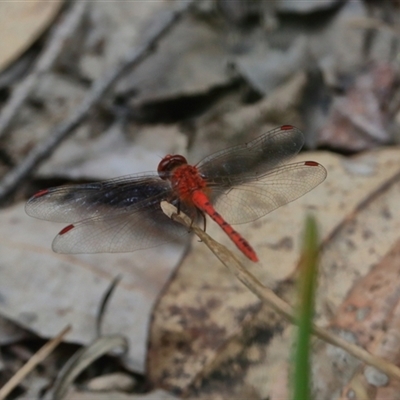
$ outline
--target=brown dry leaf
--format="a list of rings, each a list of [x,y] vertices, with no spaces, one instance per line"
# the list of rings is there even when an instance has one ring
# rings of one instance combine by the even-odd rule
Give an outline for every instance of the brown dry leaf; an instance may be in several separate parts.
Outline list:
[[[164,40],[161,48],[147,59],[125,78],[120,80],[117,85],[116,93],[121,96],[133,93],[137,94],[132,99],[133,107],[143,103],[160,102],[172,98],[178,98],[182,96],[191,96],[205,93],[211,88],[228,84],[231,79],[226,71],[229,54],[225,41],[225,31],[188,15]],[[160,118],[159,114],[156,118]]]
[[[118,125],[112,126],[96,140],[88,137],[85,128],[72,140],[68,141],[54,152],[52,158],[38,169],[38,176],[50,178],[56,176],[68,177],[72,179],[105,179],[149,171],[156,171],[157,167],[162,155],[169,154],[181,154],[185,155],[187,138],[180,132],[175,125],[161,125],[142,127],[135,126],[125,127]],[[126,137],[130,134],[133,138]]]
[[[400,228],[398,199],[400,191],[400,184],[397,176],[392,180],[389,172],[382,164],[381,169],[388,174],[386,182],[362,204],[354,215],[346,222],[325,247],[321,262],[318,310],[319,322],[330,322],[331,317],[335,315],[331,325],[337,328],[338,332],[348,340],[366,346],[371,351],[391,360],[390,352],[398,359],[397,335],[393,330],[397,331],[398,290],[391,291],[391,281],[395,278],[396,272],[395,257]],[[338,349],[323,345],[318,351],[314,368],[319,373],[318,394],[333,390],[339,391],[357,371],[358,362]],[[367,307],[361,307],[353,313],[354,306],[363,305]],[[367,330],[367,335],[359,332],[360,328]],[[396,150],[385,150],[384,153]],[[326,363],[328,357],[331,363]],[[388,274],[389,280],[384,276]]]
[[[390,324],[396,322],[392,320],[396,315],[394,311],[400,302],[400,242],[397,242],[383,260],[374,266],[369,273],[357,281],[350,291],[346,298],[337,310],[336,317],[331,321],[330,326],[339,329],[353,332],[358,343],[363,346],[371,350],[376,346],[376,342],[384,332],[390,329]],[[396,357],[392,350],[390,350],[385,356]],[[365,230],[364,235],[367,236],[371,233]],[[372,251],[372,246],[368,248]]]
[[[378,164],[374,167],[387,173],[386,180],[382,177],[382,187],[378,187],[370,196],[364,196],[355,213],[351,214],[329,239],[321,261],[320,291],[318,300],[319,322],[329,321],[334,311],[340,305],[351,286],[356,284],[360,276],[366,275],[373,266],[375,259],[380,261],[398,239],[400,220],[394,216],[399,215],[398,208],[399,183],[395,179],[391,180],[394,170],[387,168],[391,163],[396,167],[398,154],[394,149],[380,152],[383,160],[387,157],[387,163]],[[243,337],[249,336],[248,331],[253,330],[258,331],[245,341],[230,340],[215,353],[215,358],[195,378],[205,377],[202,387],[196,391],[201,391],[204,387],[228,394],[234,390],[235,385],[252,386],[261,398],[286,398],[289,385],[288,377],[290,361],[290,351],[293,341],[293,328],[275,317],[273,311],[261,310],[257,316],[242,325]],[[353,374],[357,372],[359,363],[341,350],[319,342],[313,360],[315,398],[326,400],[338,397],[341,389]],[[397,330],[396,326],[383,338],[378,337],[380,345],[391,349],[377,352],[383,356],[386,351],[396,351]],[[367,156],[355,158],[360,162],[348,166],[354,175],[367,172],[366,165],[361,160]],[[279,291],[286,298],[291,298],[292,284],[290,280],[283,283]],[[366,374],[369,380],[381,384],[383,378],[379,372],[375,371],[371,374],[368,366]],[[389,326],[396,325],[397,308],[392,311],[392,320]],[[348,340],[354,341],[354,335],[347,331],[342,332]],[[392,292],[388,289],[388,296],[397,296]],[[219,373],[210,375],[213,370]],[[185,342],[179,345],[184,348]],[[370,234],[373,226],[374,234]],[[186,364],[180,366],[185,369]],[[383,260],[382,265],[388,261]],[[386,219],[381,217],[386,214]]]
[[[267,307],[264,307],[256,318],[250,321],[239,334],[230,341],[219,353],[212,366],[201,375],[202,381],[197,383],[202,385],[198,388],[196,386],[196,392],[201,393],[206,389],[208,394],[217,393],[223,393],[224,398],[234,398],[241,399],[241,397],[235,397],[232,395],[252,387],[253,394],[252,399],[264,399],[268,398],[278,400],[290,398],[289,385],[291,358],[291,349],[294,333],[290,325]]]
[[[101,299],[115,275],[122,274],[122,279],[109,302],[103,321],[103,334],[123,334],[129,340],[129,354],[125,361],[127,366],[138,372],[143,372],[146,353],[148,328],[154,303],[181,256],[183,247],[171,245],[159,246],[156,251],[152,250],[118,254],[62,255],[51,252],[51,241],[63,225],[37,220],[26,215],[23,203],[0,212],[0,251],[1,257],[0,314],[43,337],[50,337],[58,333],[69,322],[73,329],[66,339],[72,342],[87,344],[94,339],[96,317]]]
[[[366,348],[373,353],[397,364],[400,358],[400,339],[398,334],[400,323],[400,277],[400,241],[397,241],[389,253],[376,265],[372,268],[370,272],[357,282],[337,311],[336,316],[331,322],[330,326],[335,329],[351,333],[358,344]],[[372,379],[364,379],[364,384],[367,390],[376,389],[378,385],[387,387],[377,389],[376,398],[400,399],[400,382],[393,380],[387,385],[389,380],[386,376],[381,385]],[[360,372],[361,376],[367,372],[369,367]],[[348,385],[345,391],[351,390],[352,385]],[[374,375],[380,375],[377,370]],[[364,233],[368,236],[368,230]]]
[[[146,353],[147,332],[153,304],[182,255],[185,246],[167,246],[131,254],[68,256],[55,255],[51,250],[51,242],[61,227],[50,222],[38,221],[26,215],[23,206],[0,211],[0,237],[7,237],[11,242],[4,241],[0,246],[3,264],[2,281],[0,285],[0,300],[4,295],[4,307],[0,306],[1,314],[44,337],[50,337],[69,322],[75,327],[68,340],[80,343],[87,343],[93,339],[96,313],[101,297],[111,279],[120,273],[124,276],[113,297],[105,318],[105,333],[122,333],[132,340],[126,364],[135,371],[143,372]],[[155,127],[143,127],[131,126],[132,141],[120,126],[113,126],[96,141],[89,135],[87,126],[83,126],[74,138],[56,150],[51,159],[39,169],[39,175],[47,177],[61,176],[79,179],[103,179],[156,169],[161,155],[169,153],[183,153],[187,141],[175,126],[159,125]]]
[[[11,2],[5,1],[0,2],[0,37],[2,38],[0,49],[0,71],[5,68],[25,51],[43,32],[51,23],[63,4],[64,0],[41,1],[43,0],[31,0],[29,1],[15,1]]]
[[[361,160],[375,159],[374,171],[380,171],[382,175],[381,185],[371,187],[369,193],[361,197],[359,206],[344,219],[334,234],[328,237],[321,257],[316,322],[321,325],[329,324],[334,315],[336,320],[340,319],[341,311],[337,311],[348,294],[352,289],[365,298],[372,296],[358,290],[356,286],[364,281],[360,278],[368,275],[370,271],[377,273],[383,267],[388,268],[391,255],[385,256],[399,239],[400,224],[399,215],[399,203],[400,183],[393,167],[398,167],[398,149],[388,149],[356,157],[350,166],[354,179],[358,168],[362,166]],[[340,397],[340,391],[359,370],[360,363],[340,349],[318,342],[313,356],[314,390],[314,398],[328,400]],[[288,349],[292,346],[293,335],[287,333],[293,329],[289,327],[281,335],[275,335],[264,350],[269,355],[263,361],[250,367],[244,380],[247,385],[254,385],[262,396],[266,397],[284,372],[276,370],[276,363],[286,363],[288,369],[290,356]],[[362,319],[366,317],[365,330],[370,317],[378,322],[390,314],[386,333],[383,337],[371,330],[371,335],[375,335],[378,345],[370,345],[368,350],[386,357],[387,351],[397,352],[397,306],[392,299],[398,295],[387,287],[388,293],[382,300],[378,300],[378,292],[374,296],[374,300],[377,304],[377,314],[369,314],[367,309],[359,309],[354,317]],[[353,332],[348,329],[342,329],[337,332],[349,341],[357,343],[358,332]],[[289,298],[292,285],[289,280],[278,290],[285,298]],[[379,382],[383,375],[375,371],[372,382]],[[266,318],[261,314],[257,319],[258,326]],[[345,205],[348,194],[339,200]],[[354,190],[357,190],[357,179],[354,180]],[[271,359],[271,352],[278,358]],[[266,344],[261,344],[260,348],[264,348]],[[346,313],[351,313],[352,306]],[[378,315],[383,312],[383,317]],[[392,272],[395,267],[391,266]]]
[[[279,87],[299,72],[304,70],[309,62],[308,43],[305,36],[301,36],[291,44],[290,48],[284,51],[266,49],[266,44],[261,42],[257,47],[257,45],[244,55],[238,56],[235,61],[236,67],[240,73],[256,91],[264,95],[269,96],[273,90]]]
[[[250,140],[287,121],[291,121],[292,124],[297,126],[301,124],[301,118],[298,111],[302,96],[303,91],[307,81],[306,74],[301,71],[291,77],[288,81],[281,85],[272,92],[264,99],[254,104],[239,107],[223,103],[219,108],[215,107],[213,111],[201,118],[190,150],[190,160],[194,162],[199,161],[203,158],[219,150],[226,148],[228,143],[232,146]]]
[[[386,63],[369,66],[367,71],[357,76],[345,96],[336,97],[330,110],[330,114],[319,135],[319,144],[335,148],[357,151],[374,147],[379,143],[387,143],[390,138],[387,129],[392,123],[392,116],[390,110],[389,103],[397,89],[397,66]]]
[[[121,61],[129,51],[134,43],[138,44],[145,40],[146,36],[151,28],[153,20],[157,20],[160,14],[171,8],[172,3],[163,1],[97,1],[90,3],[90,11],[88,14],[90,29],[84,43],[85,50],[78,61],[81,73],[90,80],[94,80],[99,78],[109,69]],[[71,60],[65,60],[65,62],[71,62]],[[72,60],[75,64],[76,68],[76,60]]]
[[[328,169],[328,178],[325,182],[309,194],[253,223],[240,226],[238,230],[247,238],[257,251],[261,262],[256,265],[247,262],[249,269],[264,283],[273,287],[291,277],[295,271],[299,255],[301,231],[305,212],[314,211],[319,221],[322,239],[336,244],[332,249],[326,249],[323,257],[320,287],[319,322],[327,322],[359,275],[367,274],[373,263],[380,260],[398,237],[400,222],[395,216],[399,206],[396,184],[389,186],[394,192],[388,194],[382,189],[386,183],[400,172],[398,160],[400,153],[398,149],[388,149],[348,159],[326,153],[303,153],[299,158],[319,161]],[[195,243],[193,250],[187,257],[158,306],[152,328],[149,358],[149,372],[152,380],[172,388],[185,391],[200,376],[212,366],[219,365],[216,361],[229,341],[251,322],[260,306],[258,299],[231,276],[209,252],[202,243]],[[348,250],[349,241],[336,233],[334,243],[331,237],[351,217],[362,213],[358,208],[366,203],[369,198],[375,209],[362,217],[370,227],[374,226],[377,235],[373,234],[374,253],[365,245],[364,228],[356,237],[363,242],[350,247],[353,264],[349,266],[350,255],[342,253]],[[274,337],[274,348],[280,348],[287,352],[283,359],[289,357],[291,334]],[[264,388],[261,395],[266,396],[265,392],[277,378],[272,365],[266,369],[264,364]],[[232,246],[215,225],[210,223],[207,228],[209,234],[217,240]],[[382,224],[381,201],[390,201],[394,208],[389,210],[390,220]],[[372,197],[376,192],[382,194],[385,200]],[[341,256],[341,264],[329,269],[330,265],[337,263]],[[383,229],[387,235],[376,240]]]
[[[50,130],[72,113],[75,108],[83,99],[85,95],[85,89],[82,85],[71,80],[56,73],[48,73],[41,79],[34,92],[31,96],[33,103],[42,104],[40,108],[27,104],[22,107],[16,119],[14,126],[13,134],[1,139],[1,147],[8,153],[12,155],[13,159],[19,162],[24,159],[34,144],[48,135]],[[85,123],[78,130],[70,141],[80,141],[76,137],[83,131],[87,132],[89,129]]]

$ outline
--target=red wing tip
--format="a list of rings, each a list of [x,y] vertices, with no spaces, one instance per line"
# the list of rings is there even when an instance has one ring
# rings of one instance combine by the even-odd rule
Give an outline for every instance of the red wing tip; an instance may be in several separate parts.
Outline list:
[[[59,233],[59,235],[63,235],[75,227],[73,226],[75,225],[71,224],[62,229]]]
[[[282,125],[280,128],[280,129],[285,131],[287,130],[291,130],[295,127],[291,125]]]
[[[48,189],[43,189],[45,190],[41,190],[34,194],[33,197],[33,198],[37,198],[42,196],[50,192],[49,191]]]
[[[313,161],[307,161],[303,164],[307,166],[313,166],[315,167],[321,165],[317,162]]]

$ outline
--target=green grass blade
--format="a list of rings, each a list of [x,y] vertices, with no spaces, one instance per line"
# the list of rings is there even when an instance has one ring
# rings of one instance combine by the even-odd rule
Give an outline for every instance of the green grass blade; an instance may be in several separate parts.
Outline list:
[[[298,313],[298,328],[297,343],[294,356],[293,398],[293,400],[307,400],[311,399],[310,352],[311,342],[312,323],[314,312],[314,302],[316,286],[318,249],[318,235],[316,222],[314,218],[310,216],[306,219],[302,257],[300,265]]]

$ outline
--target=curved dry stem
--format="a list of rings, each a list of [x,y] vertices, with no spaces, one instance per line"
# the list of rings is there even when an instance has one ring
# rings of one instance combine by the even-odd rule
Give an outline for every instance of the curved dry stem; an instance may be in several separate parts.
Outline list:
[[[59,373],[53,388],[52,398],[55,399],[60,400],[65,398],[71,385],[79,374],[96,360],[104,355],[108,354],[112,350],[116,348],[121,348],[125,353],[128,349],[128,342],[122,335],[110,335],[108,336],[103,336],[97,339],[88,346],[77,351],[67,362]]]
[[[71,330],[71,326],[67,326],[55,337],[48,342],[33,355],[11,378],[0,390],[0,400],[5,399],[12,390],[42,361],[59,345],[64,338],[67,333]]]
[[[165,214],[171,218],[192,230],[210,249],[225,266],[246,286],[261,300],[287,319],[292,323],[296,324],[295,312],[291,306],[280,298],[270,289],[266,287],[240,263],[240,261],[224,246],[217,242],[201,229],[192,223],[191,219],[180,211],[179,215],[176,208],[167,202],[162,202],[161,206]],[[400,368],[380,357],[373,355],[366,350],[354,344],[350,343],[338,336],[319,326],[313,325],[312,331],[314,335],[328,343],[341,348],[365,363],[374,366],[389,376],[400,380]]]

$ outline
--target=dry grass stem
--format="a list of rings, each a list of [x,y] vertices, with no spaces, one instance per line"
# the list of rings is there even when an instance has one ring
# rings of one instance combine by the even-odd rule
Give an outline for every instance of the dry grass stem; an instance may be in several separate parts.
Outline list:
[[[71,330],[71,326],[67,326],[55,337],[48,342],[31,357],[11,378],[0,390],[0,400],[4,400],[13,389],[42,361],[59,345],[67,333]]]
[[[166,202],[162,202],[161,207],[166,215],[189,228],[203,241],[224,265],[246,286],[258,297],[272,308],[291,322],[296,324],[295,312],[292,307],[280,298],[270,289],[266,287],[240,263],[240,262],[227,248],[214,240],[208,234],[192,223],[191,219],[183,213],[177,214],[177,209],[172,205]],[[341,348],[350,354],[369,365],[374,366],[386,374],[396,379],[400,380],[400,368],[380,357],[375,356],[364,349],[347,341],[323,328],[313,325],[313,334],[328,343]]]
[[[96,360],[101,357],[107,354],[114,349],[121,349],[123,353],[128,352],[128,342],[122,335],[107,335],[99,338],[94,341],[89,345],[79,350],[68,360],[59,373],[53,388],[53,399],[61,400],[64,399],[67,394],[70,387],[78,375]]]

